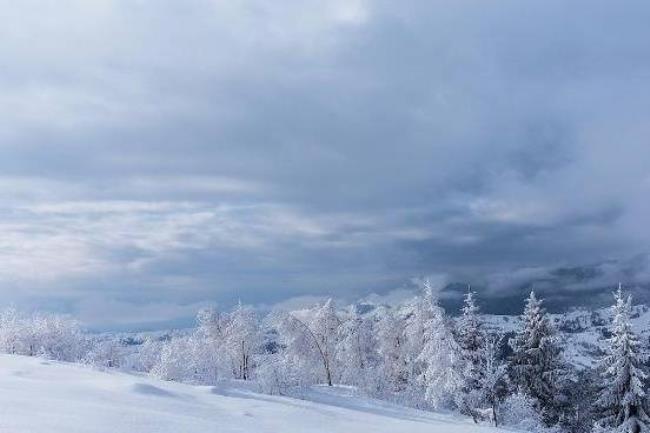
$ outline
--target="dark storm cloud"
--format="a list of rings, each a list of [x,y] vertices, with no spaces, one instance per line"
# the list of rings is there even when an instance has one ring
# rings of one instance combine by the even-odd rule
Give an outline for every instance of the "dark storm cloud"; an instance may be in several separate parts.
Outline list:
[[[630,275],[621,264],[647,251],[650,182],[649,111],[650,91],[650,7],[644,2],[519,2],[419,1],[400,3],[376,1],[286,2],[195,0],[185,2],[104,0],[96,2],[6,2],[0,34],[0,52],[6,66],[0,73],[0,182],[2,242],[0,276],[7,299],[34,305],[60,305],[101,327],[178,320],[203,303],[237,301],[268,304],[293,296],[331,294],[350,297],[402,287],[414,276],[430,274],[445,282],[475,282],[491,297],[518,297],[525,286],[545,281],[548,296],[579,296],[621,278],[631,285],[647,282],[647,259]],[[554,272],[579,266],[604,266],[609,270],[579,284]],[[139,320],[139,308],[150,317]]]

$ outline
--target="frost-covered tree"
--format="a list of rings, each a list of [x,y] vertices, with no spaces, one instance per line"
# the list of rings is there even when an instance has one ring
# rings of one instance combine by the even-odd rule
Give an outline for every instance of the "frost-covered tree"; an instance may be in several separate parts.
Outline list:
[[[135,363],[135,369],[139,371],[148,372],[159,362],[163,343],[159,340],[148,336],[139,347],[137,353],[137,359]]]
[[[543,421],[536,407],[536,400],[526,394],[516,392],[507,396],[500,408],[499,413],[499,417],[501,424],[507,426],[515,428],[520,431],[533,432],[544,432],[545,430]]]
[[[197,327],[191,338],[187,343],[186,348],[188,351],[187,356],[190,357],[194,368],[193,376],[198,382],[208,384],[216,382],[223,375],[229,376],[232,371],[232,365],[229,361],[228,355],[224,349],[224,332],[227,322],[226,315],[222,314],[214,307],[209,307],[199,311],[196,319],[197,323]]]
[[[82,359],[88,349],[88,341],[77,321],[66,316],[47,313],[36,313],[32,315],[25,315],[11,308],[0,313],[0,348],[3,352],[31,356],[42,356],[52,359],[66,361],[78,361]]]
[[[407,339],[411,341],[411,348],[417,348],[419,343],[421,349],[414,359],[418,383],[424,390],[424,398],[427,403],[436,409],[453,405],[462,385],[460,350],[453,336],[451,327],[446,318],[444,309],[439,305],[430,283],[426,281],[423,288],[423,294],[416,300],[414,312],[410,325],[407,329]]]
[[[85,353],[86,349],[85,337],[78,322],[71,318],[63,315],[42,313],[33,315],[31,322],[31,336],[33,339],[33,346],[36,350],[36,354],[52,359],[67,361],[79,361]]]
[[[248,380],[252,377],[253,357],[260,351],[262,344],[262,336],[258,316],[251,306],[243,306],[240,302],[229,316],[223,331],[223,343],[230,356],[232,369],[234,377],[238,379]]]
[[[336,352],[337,363],[340,367],[340,379],[344,384],[355,385],[363,388],[372,387],[376,382],[372,376],[378,364],[377,337],[374,331],[372,321],[363,317],[359,312],[358,306],[354,305],[350,309],[349,317],[339,326],[338,346]]]
[[[21,353],[25,334],[28,326],[24,317],[14,308],[10,307],[0,312],[0,350],[4,353],[14,354],[17,353]]]
[[[645,433],[650,432],[650,418],[648,414],[648,398],[644,381],[648,378],[643,366],[648,357],[641,352],[639,340],[632,328],[630,317],[632,305],[630,296],[625,296],[620,285],[615,295],[615,303],[612,308],[613,318],[611,325],[611,337],[608,341],[609,345],[606,356],[601,360],[602,388],[597,403],[599,414],[594,431],[601,432],[632,433]]]
[[[462,385],[458,399],[458,404],[462,413],[472,416],[475,421],[478,421],[474,410],[480,408],[482,391],[481,387],[487,360],[483,358],[488,355],[485,350],[486,346],[486,336],[479,313],[479,308],[475,300],[475,293],[469,290],[464,299],[460,317],[457,321],[456,332],[456,337],[460,351]]]
[[[408,351],[405,328],[406,326],[406,321],[399,313],[392,310],[382,309],[376,326],[377,330],[378,349],[380,360],[380,383],[377,392],[386,396],[397,395],[404,392],[409,384]]]
[[[521,393],[533,399],[535,407],[539,410],[546,425],[553,425],[557,423],[560,417],[559,409],[562,404],[562,398],[559,385],[564,377],[564,365],[561,348],[554,328],[542,305],[542,301],[537,299],[532,290],[527,300],[521,322],[521,327],[515,337],[510,340],[510,345],[513,351],[508,368],[508,375],[515,392]]]
[[[175,381],[193,381],[196,370],[195,368],[196,364],[191,344],[190,338],[183,336],[179,336],[173,338],[164,344],[161,350],[159,359],[152,369],[151,374],[156,377],[161,379]]]
[[[336,352],[338,344],[339,332],[341,321],[336,312],[333,300],[329,299],[321,306],[303,315],[293,313],[285,314],[279,324],[280,333],[284,347],[285,362],[292,364],[294,368],[301,370],[299,374],[295,374],[296,379],[302,384],[321,380],[331,387],[334,383],[336,371]]]
[[[469,394],[469,401],[473,403],[472,408],[472,417],[477,417],[477,414],[484,418],[484,414],[488,414],[487,418],[496,426],[499,424],[498,415],[499,404],[506,394],[506,386],[505,382],[506,368],[506,364],[500,359],[501,345],[502,340],[499,336],[489,335],[486,339],[480,350],[479,361],[479,378],[476,384],[477,388]]]
[[[200,310],[197,314],[196,320],[197,324],[197,333],[203,338],[210,341],[217,342],[223,340],[223,329],[225,325],[225,321],[223,315],[214,307],[209,307]]]
[[[119,338],[111,338],[109,337],[96,340],[91,348],[84,358],[84,362],[98,367],[107,368],[120,368],[124,357],[124,347]]]

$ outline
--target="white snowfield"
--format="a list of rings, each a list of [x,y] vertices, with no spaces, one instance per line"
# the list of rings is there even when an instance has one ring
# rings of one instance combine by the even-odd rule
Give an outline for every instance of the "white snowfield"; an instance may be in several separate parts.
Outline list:
[[[488,432],[497,433],[503,430],[477,425],[465,420],[401,407],[378,401],[349,396],[351,390],[317,388],[307,394],[311,401],[259,394],[237,385],[218,387],[194,386],[157,380],[142,376],[113,372],[101,372],[85,366],[48,361],[42,359],[0,354],[0,433],[210,433],[266,433],[355,432],[390,433],[473,433]]]

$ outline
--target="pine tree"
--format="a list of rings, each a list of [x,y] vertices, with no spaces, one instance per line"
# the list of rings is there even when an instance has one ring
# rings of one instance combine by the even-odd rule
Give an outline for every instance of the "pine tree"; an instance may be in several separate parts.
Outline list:
[[[564,364],[555,330],[542,306],[542,301],[537,299],[532,290],[526,302],[525,308],[522,318],[522,327],[515,337],[509,341],[513,351],[508,368],[508,375],[515,392],[521,393],[533,399],[536,408],[540,413],[545,424],[549,426],[557,423],[560,417],[559,409],[562,399],[558,385],[564,377]]]
[[[501,337],[488,335],[479,314],[480,310],[476,303],[474,292],[468,291],[465,297],[461,315],[457,322],[456,337],[460,350],[462,384],[461,391],[457,399],[457,404],[462,414],[471,416],[475,423],[482,419],[487,419],[497,426],[497,406],[504,392],[504,381],[505,365],[499,358],[499,353],[501,349]]]
[[[475,293],[470,290],[465,296],[462,310],[462,314],[457,323],[456,332],[456,337],[460,350],[460,357],[462,364],[462,379],[463,383],[458,405],[462,413],[472,416],[475,422],[477,421],[475,410],[480,402],[481,387],[484,374],[485,363],[483,358],[486,354],[484,350],[486,343],[486,334],[483,329],[483,325],[479,316],[479,309],[475,301]]]
[[[638,338],[634,332],[630,321],[631,307],[631,296],[625,297],[619,283],[619,288],[614,295],[613,318],[611,326],[611,336],[607,353],[601,362],[602,378],[602,388],[597,404],[600,414],[600,418],[596,423],[595,431],[602,432],[637,433],[645,433],[650,431],[650,418],[648,414],[648,397],[644,390],[644,382],[647,378],[647,374],[643,370],[643,364],[648,358],[642,354]]]
[[[480,378],[478,382],[478,389],[475,393],[478,397],[478,407],[488,409],[488,417],[494,426],[498,426],[499,422],[498,417],[498,407],[501,401],[505,397],[506,391],[504,378],[506,371],[506,364],[499,358],[502,342],[502,338],[495,336],[487,336],[485,343],[482,347],[480,353]]]
[[[414,330],[422,334],[412,334],[411,339],[415,341],[422,340],[422,348],[416,359],[421,369],[416,377],[425,390],[424,398],[433,408],[440,408],[454,404],[456,396],[462,385],[462,377],[459,369],[460,365],[460,350],[453,336],[450,324],[446,319],[444,309],[440,307],[431,287],[427,280],[424,285],[423,296],[419,298],[417,304]]]

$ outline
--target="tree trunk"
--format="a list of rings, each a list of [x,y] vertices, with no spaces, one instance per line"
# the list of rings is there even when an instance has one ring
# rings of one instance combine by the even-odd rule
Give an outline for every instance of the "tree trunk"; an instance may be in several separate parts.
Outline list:
[[[324,364],[326,375],[326,381],[328,386],[333,386],[330,368],[326,358],[324,358]]]

